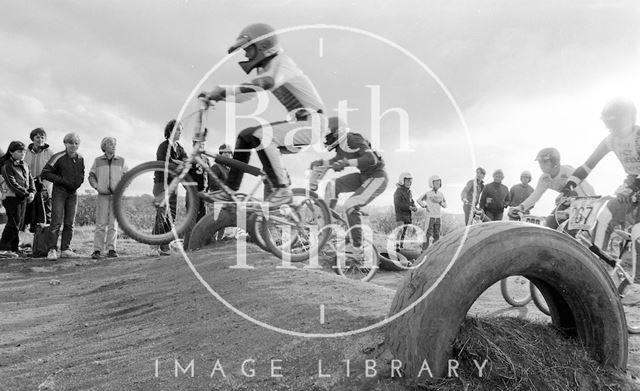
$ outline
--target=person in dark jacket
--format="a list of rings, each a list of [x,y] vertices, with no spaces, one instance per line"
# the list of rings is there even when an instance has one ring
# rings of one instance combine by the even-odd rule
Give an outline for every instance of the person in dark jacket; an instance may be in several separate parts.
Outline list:
[[[465,225],[469,225],[473,219],[472,210],[477,207],[480,196],[484,188],[484,182],[483,180],[486,174],[486,170],[479,166],[476,170],[476,177],[468,181],[461,193],[461,199],[463,203],[463,208],[465,219]]]
[[[504,178],[504,172],[500,169],[494,170],[493,177],[494,181],[486,185],[480,197],[479,205],[487,217],[492,221],[499,221],[503,219],[504,209],[508,206],[510,201],[509,194],[509,189],[501,182]]]
[[[412,177],[410,173],[406,172],[400,175],[394,195],[394,206],[397,226],[402,228],[399,229],[396,244],[396,250],[403,248],[403,243],[407,230],[412,222],[412,213],[417,211],[410,189],[412,182]]]
[[[41,173],[44,167],[54,154],[45,140],[47,135],[43,128],[35,128],[30,133],[30,138],[32,143],[28,145],[24,161],[28,164],[32,177],[33,175],[36,191],[36,196],[32,203],[27,204],[24,222],[21,231],[25,231],[27,224],[29,227],[29,232],[34,235],[37,224],[50,224],[51,220],[51,201],[52,183],[41,178]]]
[[[27,203],[32,202],[35,196],[35,185],[28,166],[24,161],[26,153],[26,148],[25,144],[19,141],[12,141],[9,145],[7,154],[0,158],[0,170],[3,182],[3,187],[6,193],[3,202],[7,216],[7,222],[0,238],[0,257],[11,258],[15,258],[19,257],[18,251],[19,241],[19,229],[23,222]]]
[[[85,169],[83,157],[77,152],[80,144],[80,137],[75,133],[68,133],[63,140],[65,150],[54,154],[44,167],[41,174],[42,179],[53,182],[52,201],[52,213],[48,245],[49,249],[47,259],[54,260],[58,259],[57,244],[61,226],[63,226],[60,248],[60,257],[65,258],[79,257],[70,247],[73,234],[73,228],[77,207],[77,189],[84,183]]]
[[[160,161],[164,161],[168,160],[173,163],[179,163],[188,159],[188,155],[178,141],[180,139],[182,131],[182,124],[173,119],[168,122],[164,129],[164,136],[165,140],[159,145],[156,154],[156,160]],[[177,210],[177,193],[169,194],[169,203],[170,215],[168,216],[161,210],[157,210],[153,232],[155,234],[170,232],[172,221],[175,221]],[[156,172],[154,179],[153,194],[155,198],[159,198],[163,197],[165,182],[165,178],[161,172]],[[159,246],[158,253],[161,255],[170,255],[171,252],[168,244]],[[169,175],[166,179],[168,184],[173,180],[173,176]]]

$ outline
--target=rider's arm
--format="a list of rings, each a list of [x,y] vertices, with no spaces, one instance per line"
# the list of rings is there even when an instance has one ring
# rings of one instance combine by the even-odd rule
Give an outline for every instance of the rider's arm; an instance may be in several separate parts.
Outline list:
[[[440,204],[442,208],[446,208],[447,206],[446,200],[445,199],[443,195],[442,202],[441,200]]]
[[[548,186],[541,175],[536,186],[536,187],[531,195],[521,203],[518,207],[523,210],[530,210],[535,204],[542,196],[546,190],[547,190]]]
[[[361,170],[378,164],[378,158],[366,140],[358,133],[350,133],[347,142],[348,148],[352,151],[357,151],[357,158],[348,159],[349,166],[355,167]],[[335,157],[329,160],[330,165],[331,164],[343,158],[338,152]]]
[[[588,176],[591,171],[610,150],[611,150],[608,142],[606,137],[597,147],[591,155],[582,166],[578,167],[569,178],[567,182],[567,186],[574,188],[584,180]]]

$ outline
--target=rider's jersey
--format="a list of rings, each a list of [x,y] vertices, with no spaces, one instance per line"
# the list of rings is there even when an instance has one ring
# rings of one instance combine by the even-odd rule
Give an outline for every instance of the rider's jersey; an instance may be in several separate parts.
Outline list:
[[[545,174],[541,175],[533,192],[521,205],[523,205],[525,210],[530,210],[542,196],[547,189],[551,189],[560,192],[563,188],[571,175],[574,171],[573,167],[569,165],[561,165],[559,172],[554,178],[549,174]],[[581,184],[574,189],[579,196],[591,196],[595,195],[595,191],[591,185],[584,180]]]
[[[580,181],[587,177],[590,172],[606,154],[612,151],[615,153],[623,168],[628,175],[640,175],[640,127],[635,126],[631,134],[625,137],[616,137],[610,133],[598,146],[584,164],[575,171],[570,179],[576,183],[580,183]]]
[[[275,56],[262,68],[257,68],[258,78],[253,80],[253,84],[260,85],[259,79],[264,78],[269,78],[273,80],[273,84],[269,89],[273,94],[289,113],[295,111],[297,118],[305,117],[304,110],[298,110],[304,108],[312,112],[323,112],[324,103],[312,82],[289,56],[281,52]]]
[[[343,158],[348,160],[359,169],[362,174],[371,174],[379,171],[383,171],[385,164],[380,154],[376,151],[372,149],[370,142],[358,133],[347,132],[347,138],[339,143],[335,150],[336,154],[333,158],[329,160],[330,164]]]

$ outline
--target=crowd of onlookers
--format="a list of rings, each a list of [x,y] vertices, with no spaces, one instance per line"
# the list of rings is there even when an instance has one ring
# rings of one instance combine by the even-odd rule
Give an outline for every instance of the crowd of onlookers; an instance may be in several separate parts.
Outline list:
[[[54,153],[47,141],[47,132],[42,128],[35,128],[29,135],[31,141],[28,145],[21,141],[11,141],[5,154],[0,148],[0,195],[6,214],[6,224],[0,238],[0,257],[15,258],[23,256],[30,251],[33,256],[38,256],[37,244],[41,244],[48,259],[71,258],[80,256],[71,247],[78,200],[77,191],[85,180],[85,162],[79,151],[80,137],[75,133],[65,134],[63,140],[64,150]],[[113,208],[113,194],[118,183],[127,170],[125,159],[116,154],[117,140],[112,137],[104,137],[100,145],[103,154],[95,158],[87,176],[89,184],[97,193],[95,215],[95,226],[92,258],[117,257],[117,226]],[[163,161],[167,158],[175,161],[187,160],[187,154],[178,141],[181,135],[182,127],[173,120],[167,123],[164,130],[165,139],[157,149],[156,158]],[[170,217],[175,219],[177,194],[169,196],[171,216],[157,212],[153,232],[168,232],[171,228]],[[195,164],[191,167],[190,175],[198,184],[198,190],[216,190],[216,183],[208,180],[205,169]],[[216,175],[224,181],[229,171],[228,167],[215,163],[211,168]],[[164,191],[164,179],[157,175],[154,181],[153,193],[155,197]],[[169,245],[165,245],[152,249],[160,255],[171,255]],[[199,201],[197,219],[203,217],[206,212],[204,201]],[[219,153],[229,157],[233,151],[224,144],[219,147]]]
[[[461,193],[461,198],[463,205],[465,224],[470,225],[475,215],[483,221],[499,221],[504,219],[504,212],[507,207],[520,205],[533,194],[534,188],[528,184],[533,180],[530,171],[523,171],[520,177],[520,183],[513,185],[510,189],[502,183],[505,173],[500,169],[493,171],[493,182],[485,185],[484,180],[486,173],[485,169],[478,167],[476,171],[476,177],[467,182]],[[442,180],[439,176],[435,175],[430,177],[428,181],[430,189],[417,198],[417,204],[426,210],[426,234],[422,247],[423,251],[432,243],[440,239],[442,208],[448,207],[442,191]],[[413,214],[418,211],[411,192],[412,176],[407,172],[400,175],[394,195],[394,206],[397,225],[401,227],[398,232],[396,250],[401,249],[408,230],[413,221]]]

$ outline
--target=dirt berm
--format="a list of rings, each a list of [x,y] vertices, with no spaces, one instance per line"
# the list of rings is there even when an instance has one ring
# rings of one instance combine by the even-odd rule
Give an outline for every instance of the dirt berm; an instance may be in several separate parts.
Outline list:
[[[256,390],[374,389],[379,379],[365,377],[364,359],[373,359],[381,377],[383,361],[373,356],[384,338],[381,329],[340,338],[307,338],[274,331],[246,320],[221,303],[198,281],[181,256],[157,258],[121,258],[114,261],[64,260],[53,264],[44,260],[14,261],[1,263],[0,390],[80,390],[103,389],[113,390],[236,389]],[[193,264],[211,288],[237,309],[266,324],[299,333],[338,333],[368,326],[384,318],[394,294],[393,290],[372,284],[348,281],[325,270],[277,269],[278,260],[253,246],[248,247],[247,263],[255,269],[229,269],[236,261],[235,245],[229,244],[215,252],[201,251],[190,254]],[[350,360],[347,378],[344,360]]]

